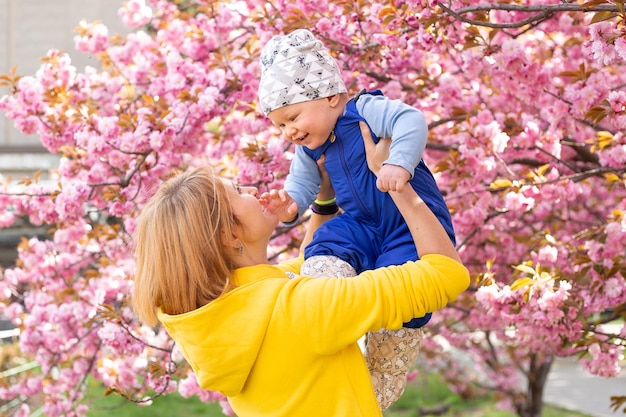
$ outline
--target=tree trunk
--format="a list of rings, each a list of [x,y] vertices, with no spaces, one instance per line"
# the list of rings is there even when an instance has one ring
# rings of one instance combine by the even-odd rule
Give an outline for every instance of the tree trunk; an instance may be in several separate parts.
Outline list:
[[[516,406],[519,417],[541,417],[543,405],[543,397],[545,385],[552,365],[554,360],[554,356],[533,355],[531,359],[527,377],[528,377],[528,382],[526,395]]]

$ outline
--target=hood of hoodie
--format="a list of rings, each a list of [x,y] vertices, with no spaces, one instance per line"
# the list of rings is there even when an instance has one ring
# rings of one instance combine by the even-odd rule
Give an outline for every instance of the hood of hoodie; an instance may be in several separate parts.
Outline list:
[[[159,311],[158,317],[193,369],[199,384],[204,389],[218,391],[227,396],[233,396],[241,392],[255,362],[267,330],[278,296],[288,279],[284,272],[276,267],[267,264],[237,269],[233,274],[233,281],[237,287],[233,290],[199,309],[181,315],[169,315]]]

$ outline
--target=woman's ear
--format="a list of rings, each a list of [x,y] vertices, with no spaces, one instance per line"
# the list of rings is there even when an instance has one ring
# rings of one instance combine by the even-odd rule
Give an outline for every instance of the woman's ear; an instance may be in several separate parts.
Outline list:
[[[226,232],[228,231],[223,230],[221,234],[221,241],[224,246],[224,247],[239,250],[238,248],[242,246],[242,245],[241,241],[237,235],[230,233]]]

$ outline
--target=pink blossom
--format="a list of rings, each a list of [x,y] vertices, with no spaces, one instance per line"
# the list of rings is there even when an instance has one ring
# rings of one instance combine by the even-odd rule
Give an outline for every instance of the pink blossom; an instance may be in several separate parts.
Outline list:
[[[395,81],[391,81],[387,86],[386,93],[390,98],[397,98],[401,95],[402,87],[399,82]]]
[[[85,21],[80,21],[79,30],[84,34],[75,36],[74,40],[77,50],[92,54],[96,54],[105,51],[108,46],[108,28],[100,23],[87,24]]]
[[[547,245],[542,247],[539,251],[537,255],[537,262],[543,265],[552,265],[556,263],[558,256],[558,251],[556,247],[549,245]]]
[[[477,114],[477,119],[478,123],[482,125],[486,125],[490,124],[493,120],[493,114],[490,112],[486,110],[482,110]]]
[[[609,21],[602,21],[589,26],[589,31],[591,38],[587,45],[592,55],[593,59],[597,60],[604,65],[610,65],[614,62],[616,57],[615,48],[607,42],[608,39],[616,34],[614,23]]]
[[[613,298],[617,298],[623,295],[625,286],[624,288],[625,283],[623,278],[619,279],[615,277],[610,278],[605,282],[604,289],[607,297]]]
[[[98,335],[107,345],[111,349],[116,353],[131,354],[135,354],[141,352],[143,348],[142,344],[135,338],[130,335],[128,330],[127,330],[122,327],[111,322],[106,322],[98,331]]]
[[[586,369],[593,374],[605,377],[614,377],[618,375],[621,369],[619,361],[623,358],[623,347],[620,347],[608,345],[601,345],[595,342],[589,349],[590,359],[584,359],[581,361],[585,369]]]
[[[147,24],[152,18],[153,13],[151,8],[147,6],[145,0],[127,0],[119,10],[118,13],[124,24],[131,28],[136,28]]]
[[[13,302],[4,308],[3,315],[15,323],[20,324],[22,320],[21,316],[24,312],[24,309],[21,303]]]
[[[0,213],[0,227],[5,228],[9,227],[16,221],[16,217],[14,213],[7,211],[2,212],[4,213]]]
[[[626,40],[622,37],[617,37],[614,42],[615,50],[622,61],[626,61]]]
[[[500,132],[494,136],[492,139],[494,151],[500,153],[504,151],[510,139],[510,138],[507,134],[503,132]]]
[[[28,404],[21,404],[18,408],[14,413],[13,416],[16,417],[28,417],[31,415],[30,408]]]
[[[609,102],[610,109],[615,113],[620,114],[626,114],[626,93],[622,91],[610,91],[607,97],[607,101]]]

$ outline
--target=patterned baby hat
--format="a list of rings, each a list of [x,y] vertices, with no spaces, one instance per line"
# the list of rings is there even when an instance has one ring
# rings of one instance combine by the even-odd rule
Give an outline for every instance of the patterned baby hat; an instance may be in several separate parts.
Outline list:
[[[341,76],[341,72],[336,62],[320,41],[316,39],[310,31],[303,29],[298,29],[285,36],[279,35],[275,36],[266,44],[261,53],[261,77],[259,87],[259,102],[265,115],[276,109],[292,104],[323,98],[347,91]]]

